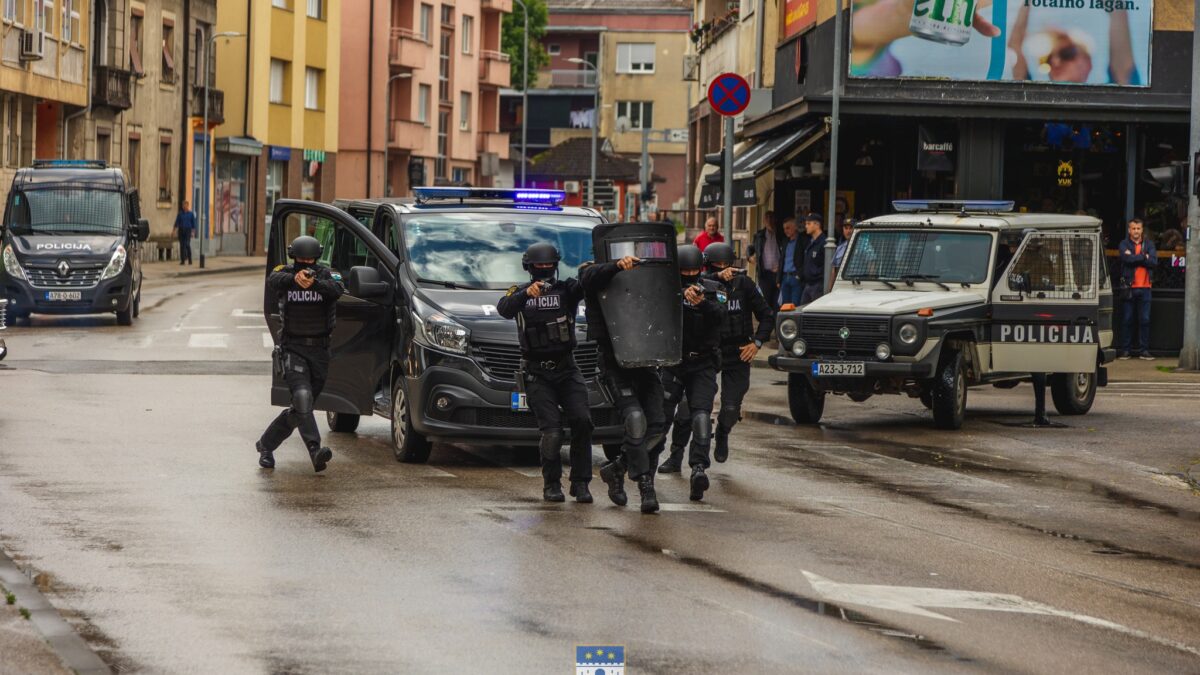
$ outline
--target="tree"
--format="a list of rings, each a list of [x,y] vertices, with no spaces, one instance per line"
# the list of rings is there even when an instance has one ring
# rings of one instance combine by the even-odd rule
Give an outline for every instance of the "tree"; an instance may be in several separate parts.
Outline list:
[[[513,12],[503,16],[502,49],[510,57],[511,77],[511,88],[519,90],[523,89],[523,44],[525,15],[518,4],[514,3]],[[546,30],[548,19],[548,12],[545,0],[525,0],[529,14],[529,62],[528,80],[531,87],[536,86],[537,74],[539,70],[549,64],[550,58],[541,42]]]

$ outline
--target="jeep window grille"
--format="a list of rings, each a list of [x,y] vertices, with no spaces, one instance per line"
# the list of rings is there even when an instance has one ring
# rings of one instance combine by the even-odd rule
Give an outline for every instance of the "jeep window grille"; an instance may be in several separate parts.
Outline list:
[[[35,190],[25,190],[14,196],[11,224],[15,231],[44,234],[77,233],[119,235],[123,232],[124,214],[123,194],[115,191],[62,184],[42,186]]]
[[[1094,300],[1098,295],[1097,272],[1097,243],[1095,235],[1083,235],[1072,233],[1038,233],[1027,238],[1014,259],[1006,274],[1007,288],[1012,292],[1022,292],[1036,299],[1066,300]]]
[[[880,279],[890,281],[937,281],[944,284],[981,283],[987,279],[993,239],[992,235],[987,233],[942,232],[932,231],[863,230],[858,233],[845,263],[844,279]]]

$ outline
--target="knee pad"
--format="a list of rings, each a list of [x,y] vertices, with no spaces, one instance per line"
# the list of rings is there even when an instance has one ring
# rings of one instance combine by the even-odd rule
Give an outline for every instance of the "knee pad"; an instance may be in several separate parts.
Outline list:
[[[633,409],[625,416],[624,423],[624,429],[626,434],[630,439],[639,440],[643,439],[646,433],[647,427],[647,422],[644,413],[639,409]]]
[[[552,430],[543,431],[540,444],[540,452],[542,457],[549,459],[557,456],[560,451],[563,438],[561,430],[556,429]]]
[[[692,414],[691,424],[693,435],[693,443],[704,445],[708,443],[711,435],[711,419],[709,413],[698,411]]]
[[[307,387],[302,387],[293,391],[291,407],[293,412],[299,415],[306,415],[312,413],[314,403],[312,390]]]
[[[718,414],[718,424],[725,429],[729,429],[741,420],[740,405],[723,405]]]

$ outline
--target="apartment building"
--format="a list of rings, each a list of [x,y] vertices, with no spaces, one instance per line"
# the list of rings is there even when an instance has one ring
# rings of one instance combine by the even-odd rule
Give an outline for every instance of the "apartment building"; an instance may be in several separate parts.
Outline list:
[[[500,162],[508,157],[509,139],[499,126],[500,90],[510,85],[509,57],[501,51],[501,16],[512,11],[512,0],[461,0],[439,3],[416,0],[392,0],[388,56],[389,74],[383,90],[387,108],[387,172],[386,195],[406,196],[413,186],[460,184],[494,186]],[[361,93],[352,100],[366,100]]]
[[[285,197],[329,201],[335,197],[336,183],[341,70],[342,8],[345,3],[334,0],[221,0],[217,6],[216,33],[237,33],[237,37],[215,39],[216,87],[223,94],[223,121],[215,127],[213,147],[218,176],[213,188],[220,206],[214,208],[214,226],[222,209],[241,216],[228,222],[245,230],[228,239],[245,238],[245,252],[255,254],[265,250],[274,201]]]

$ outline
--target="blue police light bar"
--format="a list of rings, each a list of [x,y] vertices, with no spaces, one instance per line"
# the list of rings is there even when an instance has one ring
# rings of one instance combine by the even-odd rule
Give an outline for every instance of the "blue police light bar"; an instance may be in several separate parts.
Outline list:
[[[1008,200],[894,200],[892,204],[894,209],[899,212],[948,211],[997,213],[998,212],[1013,212],[1016,202]]]
[[[103,169],[108,167],[107,161],[103,160],[75,159],[33,159],[33,168],[41,169],[46,168],[92,168]]]
[[[503,201],[521,204],[556,206],[566,199],[565,191],[558,190],[473,188],[452,187],[418,187],[413,190],[419,203],[435,200],[470,200]]]

